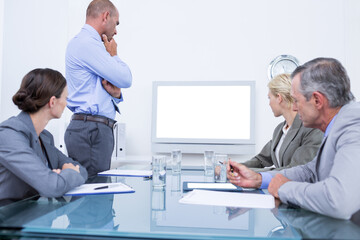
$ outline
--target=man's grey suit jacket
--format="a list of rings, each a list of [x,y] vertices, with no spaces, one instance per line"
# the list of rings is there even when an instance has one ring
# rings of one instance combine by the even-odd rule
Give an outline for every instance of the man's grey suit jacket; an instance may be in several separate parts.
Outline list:
[[[82,184],[86,181],[87,177],[86,169],[76,162],[66,156],[57,149],[54,145],[53,136],[45,129],[39,136],[44,147],[50,163],[51,169],[46,165],[40,143],[31,119],[28,113],[22,112],[17,116],[12,117],[0,124],[0,199],[2,202],[18,200],[38,194],[47,197],[58,197],[62,195],[73,188]],[[72,163],[75,165],[80,165],[80,173],[71,169],[63,169],[59,175],[51,170],[53,169],[61,169],[64,163]]]
[[[279,151],[280,166],[276,158],[275,151],[278,144],[282,136],[282,130],[285,122],[281,123],[275,128],[272,139],[263,148],[261,152],[250,160],[244,163],[243,164],[251,168],[260,168],[269,167],[275,164],[276,170],[279,170],[305,164],[312,160],[315,156],[322,141],[323,134],[320,130],[304,127],[297,114],[292,125],[284,139]],[[266,169],[256,169],[263,172]]]
[[[291,203],[312,211],[337,218],[344,219],[348,219],[360,209],[360,192],[358,187],[360,180],[360,102],[352,102],[342,107],[336,116],[327,137],[324,139],[317,155],[312,161],[305,165],[279,171],[292,181],[286,183],[281,186],[278,191],[281,201],[285,203]],[[268,172],[273,176],[277,172]]]

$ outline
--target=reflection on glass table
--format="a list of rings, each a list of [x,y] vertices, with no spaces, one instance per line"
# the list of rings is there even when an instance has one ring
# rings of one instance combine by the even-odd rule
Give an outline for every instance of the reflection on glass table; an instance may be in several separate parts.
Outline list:
[[[278,208],[273,210],[274,215],[277,217],[282,224],[282,226],[272,231],[271,237],[285,237],[292,232],[296,231],[301,234],[302,237],[308,239],[360,239],[360,228],[358,223],[348,220],[347,221],[343,220],[336,219],[321,215],[301,209],[294,209],[290,208],[286,205],[281,205]]]
[[[56,234],[56,236],[98,239],[102,239],[106,237],[180,239],[250,239],[279,238],[283,239],[322,238],[326,239],[340,237],[359,239],[360,233],[360,228],[350,221],[340,221],[299,209],[292,209],[283,205],[272,210],[268,209],[249,209],[183,204],[179,203],[179,199],[183,196],[182,185],[184,181],[202,182],[211,181],[204,176],[204,171],[183,171],[179,174],[172,175],[168,170],[166,177],[166,186],[161,189],[153,189],[151,179],[139,177],[99,177],[92,179],[92,182],[122,182],[132,187],[136,193],[124,194],[91,195],[80,197],[69,197],[53,199],[41,198],[32,198],[0,208],[0,237],[9,235],[14,236],[35,237],[39,236],[50,238]]]

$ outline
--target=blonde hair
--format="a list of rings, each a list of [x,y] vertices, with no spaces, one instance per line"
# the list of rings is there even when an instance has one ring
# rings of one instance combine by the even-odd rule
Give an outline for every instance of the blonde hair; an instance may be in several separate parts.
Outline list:
[[[293,103],[293,98],[292,98],[290,93],[291,89],[291,79],[290,74],[287,74],[283,73],[285,74],[280,74],[276,76],[268,83],[268,87],[271,93],[275,96],[280,95],[284,101],[288,103],[290,107]]]

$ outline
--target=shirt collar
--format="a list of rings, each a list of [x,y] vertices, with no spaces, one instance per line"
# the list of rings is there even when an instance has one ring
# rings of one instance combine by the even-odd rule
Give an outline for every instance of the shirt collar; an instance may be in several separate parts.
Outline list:
[[[89,24],[85,24],[83,27],[83,29],[88,31],[92,37],[94,37],[96,40],[101,41],[102,41],[100,36],[98,32],[90,25]]]
[[[324,138],[327,137],[331,129],[335,119],[336,119],[337,115],[337,113],[332,119],[328,125],[326,129],[324,134]]]

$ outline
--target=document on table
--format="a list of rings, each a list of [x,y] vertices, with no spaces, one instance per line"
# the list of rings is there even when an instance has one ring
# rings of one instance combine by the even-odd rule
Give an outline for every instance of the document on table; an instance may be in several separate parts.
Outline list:
[[[202,182],[190,182],[184,181],[183,184],[183,191],[189,191],[197,189],[209,190],[226,191],[243,191],[243,188],[239,187],[236,186],[230,183],[222,183]]]
[[[275,207],[275,201],[273,195],[263,194],[248,193],[238,192],[224,192],[204,190],[193,190],[185,195],[184,197],[179,200],[180,203],[191,204],[207,205],[220,206],[234,207],[249,208],[270,208],[270,209]]]
[[[119,182],[117,183],[102,183],[84,184],[73,189],[66,193],[64,196],[68,196],[87,195],[110,194],[125,193],[131,193],[136,192],[131,187],[123,183]]]
[[[234,190],[238,188],[234,185],[230,183],[208,183],[204,182],[206,183],[188,183],[188,188],[192,189],[199,188],[219,189],[227,189],[231,190],[234,189]]]
[[[98,175],[107,176],[125,176],[142,177],[148,177],[152,176],[152,171],[150,170],[132,170],[116,169],[112,169],[110,170],[109,170],[98,173]]]

